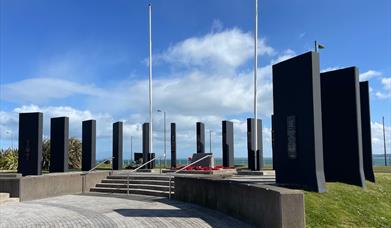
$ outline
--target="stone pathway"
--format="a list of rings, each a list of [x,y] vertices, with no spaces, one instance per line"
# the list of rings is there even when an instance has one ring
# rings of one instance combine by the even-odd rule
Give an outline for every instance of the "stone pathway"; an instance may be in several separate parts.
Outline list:
[[[108,194],[89,194],[85,195],[68,195],[44,199],[18,203],[12,203],[0,206],[0,227],[45,227],[49,228],[58,227],[102,227],[106,228],[117,227],[157,227],[161,228],[166,227],[244,227],[250,227],[249,225],[219,212],[200,207],[196,205],[155,197],[136,195],[128,196]]]

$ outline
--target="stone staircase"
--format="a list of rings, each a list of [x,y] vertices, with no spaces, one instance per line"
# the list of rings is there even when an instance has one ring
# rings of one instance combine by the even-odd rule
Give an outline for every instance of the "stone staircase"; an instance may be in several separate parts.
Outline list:
[[[13,197],[11,198],[9,193],[6,193],[0,192],[0,205],[6,204],[9,203],[18,202],[20,201],[19,198],[15,198]]]
[[[106,178],[99,183],[94,187],[90,189],[91,192],[110,193],[114,193],[127,194],[129,183],[129,194],[136,194],[156,196],[165,197],[169,197],[170,187],[170,175],[160,174],[139,174],[135,173],[129,175],[129,181],[127,174],[121,174],[111,175]],[[171,197],[175,191],[174,183],[174,179],[172,176],[171,181]]]

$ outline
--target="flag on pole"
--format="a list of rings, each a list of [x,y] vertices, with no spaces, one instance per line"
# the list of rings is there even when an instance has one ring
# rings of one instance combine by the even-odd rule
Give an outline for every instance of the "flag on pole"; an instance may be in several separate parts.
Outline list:
[[[317,41],[315,41],[315,52],[319,52],[319,49],[324,49],[325,47],[325,46],[321,44]]]
[[[318,43],[318,49],[324,49],[326,47],[323,45]]]

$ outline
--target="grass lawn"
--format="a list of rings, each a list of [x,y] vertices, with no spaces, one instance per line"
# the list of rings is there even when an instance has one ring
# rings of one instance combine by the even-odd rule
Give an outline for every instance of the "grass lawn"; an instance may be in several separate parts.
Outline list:
[[[355,186],[338,183],[327,183],[327,193],[321,193],[305,192],[305,203],[306,221],[307,227],[391,227],[391,167],[375,167],[376,183],[366,182],[367,186],[365,190]]]

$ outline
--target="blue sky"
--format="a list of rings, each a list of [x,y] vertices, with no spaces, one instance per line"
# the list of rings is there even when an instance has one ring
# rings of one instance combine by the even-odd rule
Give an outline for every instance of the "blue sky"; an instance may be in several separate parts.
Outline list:
[[[137,0],[83,0],[0,0],[0,72],[1,80],[0,103],[0,147],[16,145],[17,127],[17,113],[23,111],[43,111],[45,118],[45,136],[49,136],[49,117],[69,115],[71,126],[71,136],[80,137],[82,119],[97,118],[98,136],[97,158],[109,157],[111,152],[111,123],[120,120],[125,121],[125,153],[130,154],[130,136],[135,136],[134,151],[141,151],[141,123],[147,121],[148,35],[147,1]],[[245,119],[251,115],[252,48],[254,0],[215,0],[211,1],[183,0],[152,0],[153,8],[154,96],[154,109],[160,108],[166,110],[169,122],[174,121],[178,126],[178,157],[189,157],[195,150],[195,121],[204,121],[207,129],[213,130],[213,149],[217,157],[221,157],[221,119],[235,120],[235,135],[236,157],[246,157]],[[381,117],[385,115],[389,140],[391,129],[391,5],[390,0],[367,1],[363,0],[327,1],[299,0],[260,1],[260,19],[259,112],[264,120],[265,155],[271,157],[270,136],[270,116],[272,108],[271,64],[307,51],[313,48],[315,38],[327,47],[321,53],[321,69],[326,70],[355,65],[359,67],[362,80],[369,79],[371,90],[372,128],[374,153],[382,153]],[[155,152],[162,153],[162,114],[154,113]]]

